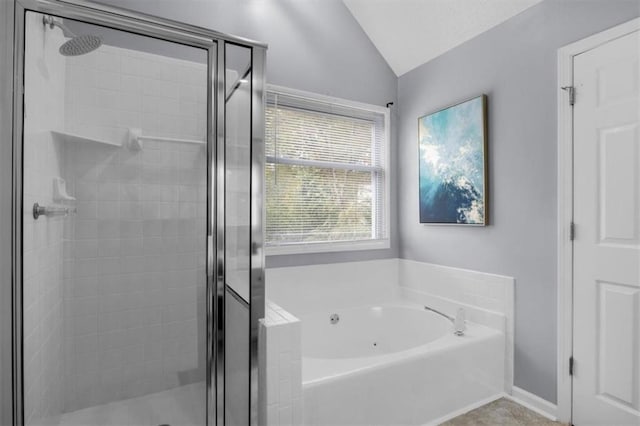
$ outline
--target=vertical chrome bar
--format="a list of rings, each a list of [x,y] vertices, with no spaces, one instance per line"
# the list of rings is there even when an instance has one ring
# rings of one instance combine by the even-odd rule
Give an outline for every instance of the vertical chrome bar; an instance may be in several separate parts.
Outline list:
[[[215,319],[214,323],[215,331],[215,349],[216,426],[223,426],[225,418],[224,404],[225,400],[225,213],[225,125],[225,109],[226,65],[225,60],[226,42],[220,40],[218,44],[216,94],[216,120],[217,124],[216,147],[216,225],[216,259],[214,309]]]
[[[216,190],[215,186],[216,172],[216,140],[217,124],[216,115],[217,107],[214,93],[218,70],[216,66],[218,52],[217,43],[208,50],[207,108],[207,207],[207,243],[206,308],[206,393],[206,425],[215,425],[216,413],[215,359],[214,342],[215,330],[214,326],[215,322],[215,302],[216,252]]]
[[[259,320],[264,318],[265,302],[264,260],[263,241],[264,218],[263,209],[265,148],[264,143],[265,69],[266,50],[261,47],[252,47],[251,128],[251,177],[250,200],[251,221],[250,274],[250,396],[250,425],[259,425],[259,357],[258,348]]]
[[[13,425],[24,425],[24,375],[23,352],[23,307],[22,278],[23,274],[22,237],[23,202],[23,128],[24,64],[25,29],[25,10],[19,1],[15,3],[14,39],[13,104],[13,170],[12,185],[13,189],[12,202],[12,291],[13,313],[12,341],[13,348],[12,369],[13,399]]]

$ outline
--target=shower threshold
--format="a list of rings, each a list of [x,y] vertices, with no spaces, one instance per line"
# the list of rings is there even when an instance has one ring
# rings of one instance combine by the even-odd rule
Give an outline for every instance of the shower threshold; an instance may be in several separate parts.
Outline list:
[[[63,414],[60,420],[60,426],[110,426],[114,425],[131,426],[156,426],[160,425],[185,426],[201,426],[205,424],[205,382],[198,382],[164,391],[133,398],[91,407]]]

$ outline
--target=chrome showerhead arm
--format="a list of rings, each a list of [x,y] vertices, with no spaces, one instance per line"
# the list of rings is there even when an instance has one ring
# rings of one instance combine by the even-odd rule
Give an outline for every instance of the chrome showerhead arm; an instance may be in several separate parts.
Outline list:
[[[50,29],[54,29],[56,25],[57,26],[62,29],[63,32],[66,36],[67,34],[71,37],[76,37],[76,35],[67,27],[52,16],[50,15],[43,15],[43,23],[46,27],[48,25]]]

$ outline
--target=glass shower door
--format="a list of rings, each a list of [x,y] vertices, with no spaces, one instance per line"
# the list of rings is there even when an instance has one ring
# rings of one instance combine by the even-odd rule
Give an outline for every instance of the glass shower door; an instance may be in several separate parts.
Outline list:
[[[207,276],[207,235],[214,231],[208,228],[211,148],[211,78],[216,45],[210,42],[197,47],[28,10],[24,22],[24,100],[22,172],[22,353],[24,420],[25,425],[114,425],[207,425],[207,394],[210,327]]]

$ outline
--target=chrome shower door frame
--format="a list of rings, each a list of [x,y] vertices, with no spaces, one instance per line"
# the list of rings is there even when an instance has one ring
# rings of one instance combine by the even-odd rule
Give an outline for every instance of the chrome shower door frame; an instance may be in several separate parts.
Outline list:
[[[252,50],[251,115],[251,146],[250,211],[250,291],[250,407],[249,417],[251,425],[265,424],[267,420],[259,418],[266,413],[260,413],[261,406],[266,408],[266,395],[260,395],[259,372],[259,320],[265,317],[265,270],[264,233],[266,216],[264,204],[265,184],[265,119],[266,85],[265,77],[266,71],[266,49],[254,46]],[[266,384],[261,388],[266,389]]]
[[[224,121],[225,75],[224,46],[227,41],[251,48],[258,73],[254,73],[252,97],[252,141],[257,147],[253,149],[251,189],[252,205],[251,216],[252,220],[251,243],[252,248],[251,291],[251,365],[250,424],[258,424],[258,360],[257,335],[258,319],[264,317],[264,258],[262,246],[263,214],[263,160],[264,86],[264,69],[266,45],[246,39],[228,35],[207,29],[149,15],[79,0],[15,0],[13,60],[12,217],[12,375],[13,425],[24,425],[23,304],[22,291],[23,269],[22,241],[23,195],[23,153],[25,14],[29,11],[78,20],[140,35],[152,37],[208,50],[207,101],[207,270],[206,278],[207,334],[206,350],[207,370],[207,425],[224,425],[224,299],[225,295],[224,232],[224,148],[225,138]]]

